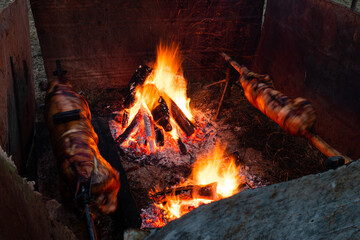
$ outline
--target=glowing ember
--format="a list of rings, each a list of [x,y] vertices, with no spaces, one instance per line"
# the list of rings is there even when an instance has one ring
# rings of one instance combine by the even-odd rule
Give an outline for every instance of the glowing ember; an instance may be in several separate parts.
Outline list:
[[[186,93],[187,87],[187,83],[183,75],[181,68],[181,59],[179,56],[179,47],[174,44],[167,46],[160,44],[157,50],[157,59],[154,70],[154,74],[150,75],[150,77],[146,80],[145,84],[154,84],[160,91],[164,93],[172,99],[180,108],[190,121],[194,119],[192,115],[189,107],[190,99],[188,99]],[[169,107],[169,99],[165,99]]]
[[[240,184],[245,183],[245,179],[240,176],[240,166],[236,166],[235,161],[233,158],[224,161],[224,148],[217,144],[214,150],[204,157],[196,162],[189,178],[186,182],[174,188],[191,185],[202,186],[217,182],[216,195],[215,199],[204,199],[199,196],[199,198],[195,197],[188,200],[182,200],[175,192],[166,197],[160,204],[154,204],[163,211],[165,218],[171,221],[172,220],[178,218],[203,204],[205,204],[231,196],[238,192]],[[159,191],[151,191],[150,195],[154,194]]]
[[[217,183],[217,192],[220,199],[223,198],[229,197],[233,195],[238,192],[238,187],[241,182],[239,175],[240,171],[240,166],[236,166],[234,158],[228,159],[226,162],[224,159],[224,146],[216,145],[216,146],[212,153],[211,153],[203,159],[196,161],[194,167],[191,179],[193,179],[194,183],[200,185],[204,185],[209,184],[215,182]]]
[[[120,145],[127,149],[131,149],[137,154],[142,154],[149,155],[168,148],[183,154],[188,152],[184,144],[196,141],[204,141],[206,132],[201,129],[195,127],[194,123],[201,125],[205,125],[195,120],[189,107],[190,99],[186,96],[187,84],[181,69],[181,59],[179,56],[179,47],[174,44],[167,46],[160,44],[157,50],[157,60],[151,73],[148,75],[143,83],[139,83],[135,89],[135,100],[128,109],[124,109],[122,116],[126,116],[121,119],[115,128],[116,128],[115,138],[121,139]]]
[[[186,166],[187,171],[194,162],[192,172],[186,181],[170,189],[158,189],[148,192],[155,203],[142,212],[142,227],[162,227],[169,221],[176,219],[202,205],[231,196],[238,192],[240,184],[246,182],[240,173],[240,167],[235,165],[235,160],[224,156],[224,146],[215,145],[216,132],[214,126],[205,118],[203,113],[198,113],[194,108],[194,116],[189,107],[190,100],[186,94],[187,83],[183,76],[181,68],[181,58],[178,57],[179,49],[177,45],[164,46],[161,43],[157,50],[157,60],[152,71],[149,67],[140,68],[136,73],[134,82],[130,81],[129,87],[135,82],[134,88],[128,87],[132,91],[125,100],[130,99],[131,104],[123,104],[127,108],[118,114],[118,119],[110,123],[114,137],[123,148],[126,153],[132,156],[131,161],[141,158],[146,161],[142,156],[156,160],[158,165],[165,163],[171,166]],[[198,157],[201,151],[207,151],[210,149],[206,156]],[[144,68],[147,75],[141,75]]]
[[[178,46],[175,45],[167,46],[160,44],[157,51],[157,60],[153,72],[145,81],[142,88],[141,86],[136,93],[136,102],[135,106],[139,106],[141,105],[146,106],[151,112],[158,104],[158,100],[161,95],[164,99],[170,107],[169,98],[170,98],[176,103],[187,117],[191,120],[193,119],[189,106],[190,99],[188,99],[186,94],[187,84],[185,79],[182,74],[181,65],[181,61],[179,57]],[[140,107],[134,107],[131,109],[130,120],[131,121]]]

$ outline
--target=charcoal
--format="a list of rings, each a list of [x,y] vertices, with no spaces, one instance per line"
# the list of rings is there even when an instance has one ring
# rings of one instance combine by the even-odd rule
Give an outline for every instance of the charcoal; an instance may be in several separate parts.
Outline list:
[[[187,149],[185,145],[182,141],[180,137],[177,139],[177,144],[182,155],[186,155],[187,153]]]
[[[127,95],[125,98],[123,105],[124,105],[124,108],[131,108],[135,102],[136,97],[135,96],[136,92],[135,90],[137,86],[141,86],[145,81],[147,77],[151,74],[152,70],[153,69],[144,64],[143,64],[141,65],[140,65],[134,74],[129,82],[128,86]]]
[[[139,111],[129,125],[121,135],[120,135],[116,138],[116,142],[121,145],[130,135],[132,131],[139,123],[139,119],[141,115],[140,111]]]
[[[171,101],[170,111],[172,116],[176,122],[185,134],[188,136],[192,135],[195,131],[195,127],[193,124],[186,116],[173,100],[170,99]]]
[[[162,128],[160,128],[155,125],[154,126],[156,141],[157,146],[164,146],[165,142],[164,141],[164,135],[161,129]]]
[[[172,127],[170,123],[170,116],[169,109],[166,104],[165,100],[161,97],[159,97],[158,103],[159,103],[151,112],[153,117],[156,124],[160,126],[167,132],[171,131],[172,129]]]

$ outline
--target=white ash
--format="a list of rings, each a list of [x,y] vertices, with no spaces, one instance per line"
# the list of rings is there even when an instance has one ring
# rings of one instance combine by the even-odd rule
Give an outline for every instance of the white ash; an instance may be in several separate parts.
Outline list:
[[[218,138],[215,127],[206,115],[194,111],[196,116],[195,119],[195,124],[198,126],[204,126],[199,130],[189,137],[184,134],[179,133],[180,136],[187,150],[187,154],[182,155],[179,150],[171,146],[164,147],[163,150],[148,155],[140,153],[141,149],[127,148],[120,147],[125,152],[126,156],[125,158],[135,163],[142,164],[162,166],[165,166],[169,168],[175,166],[188,166],[192,165],[199,154],[205,153],[214,148],[217,138]],[[120,124],[114,120],[110,120],[109,124],[112,135],[115,140],[126,128],[121,129],[119,126]],[[137,141],[141,143],[146,142],[146,139],[142,138]],[[114,114],[122,114],[122,112],[114,112]],[[195,137],[200,140],[194,140]],[[121,132],[119,132],[120,128]]]
[[[128,173],[128,176],[130,185],[149,190],[156,186],[160,186],[164,188],[172,188],[178,181],[162,183],[171,179],[177,179],[183,183],[186,177],[186,172],[190,173],[194,162],[202,156],[213,150],[217,142],[220,142],[225,149],[226,147],[226,153],[230,153],[239,152],[246,157],[253,157],[258,153],[254,151],[247,151],[244,149],[239,149],[234,133],[238,134],[245,130],[237,126],[236,129],[232,126],[221,121],[215,122],[210,119],[214,116],[213,111],[202,111],[194,109],[192,111],[195,117],[195,125],[201,127],[201,131],[196,131],[192,136],[188,137],[184,134],[180,134],[187,149],[187,155],[182,155],[179,150],[169,146],[161,151],[158,151],[154,154],[139,154],[132,148],[126,148],[120,147],[125,153],[121,160],[131,163],[136,164],[141,167],[135,172]],[[141,228],[157,228],[162,221],[165,226],[168,222],[163,215],[160,209],[155,206],[153,202],[149,201],[141,209],[142,224]],[[241,171],[238,173],[244,178],[246,183],[238,190],[242,191],[246,189],[261,187],[266,185],[259,178],[250,174],[245,168],[247,166],[241,166]],[[123,132],[119,132],[119,123],[112,119],[109,124],[112,135],[115,139]],[[194,134],[198,134],[199,141],[192,141]],[[119,115],[123,112],[114,112],[114,115]],[[163,172],[156,174],[152,170]],[[126,128],[120,130],[124,132]],[[153,180],[148,178],[153,176]]]

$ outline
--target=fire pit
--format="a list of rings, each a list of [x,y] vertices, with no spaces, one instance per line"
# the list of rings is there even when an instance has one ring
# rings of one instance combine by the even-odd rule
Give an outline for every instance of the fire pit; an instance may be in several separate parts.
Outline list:
[[[180,217],[198,206],[231,196],[245,186],[246,178],[235,161],[234,157],[228,156],[226,152],[226,143],[218,141],[219,135],[210,117],[198,110],[189,108],[190,100],[187,96],[187,82],[181,71],[181,59],[178,46],[174,44],[166,45],[160,44],[157,53],[157,60],[153,68],[141,64],[129,82],[128,91],[123,104],[124,108],[120,111],[114,113],[115,117],[109,123],[114,138],[128,161],[138,165],[130,170],[137,170],[145,165],[153,166],[166,173],[165,179],[147,179],[152,183],[142,186],[151,200],[144,204],[142,211],[143,228],[164,226],[167,222]],[[222,137],[228,141],[232,139],[226,137]]]
[[[80,239],[86,239],[83,210],[87,213],[88,231],[94,228],[89,210],[93,213],[95,227],[101,239],[122,238],[124,229],[140,227],[142,214],[143,228],[160,227],[201,205],[224,198],[243,190],[285,181],[326,170],[323,163],[330,162],[331,169],[358,159],[359,119],[357,90],[359,45],[357,35],[358,15],[329,1],[267,1],[265,15],[264,0],[216,1],[134,1],[130,2],[98,1],[30,1],[42,48],[32,56],[44,62],[48,81],[61,80],[64,71],[56,71],[57,76],[53,76],[55,61],[61,63],[67,73],[66,79],[74,92],[61,92],[62,97],[85,96],[92,113],[92,123],[87,112],[87,128],[83,132],[91,132],[93,143],[99,139],[98,148],[91,148],[95,152],[101,152],[104,162],[99,156],[78,162],[94,164],[94,170],[104,169],[106,161],[117,171],[87,172],[80,178],[70,176],[74,191],[69,190],[71,203],[75,193],[83,193],[75,197],[83,207],[69,209],[60,186],[66,182],[59,178],[49,143],[49,137],[42,121],[41,96],[36,92],[39,113],[36,117],[40,122],[34,131],[34,101],[32,73],[38,72],[30,62],[30,47],[26,33],[28,29],[26,1],[18,0],[1,13],[4,21],[1,37],[3,53],[2,64],[3,97],[2,148],[12,157],[22,177],[26,176],[36,181],[35,187],[42,194],[47,210],[36,211],[46,219],[33,228],[27,224],[14,225],[4,222],[11,237],[22,231],[10,231],[15,229],[40,230],[56,238],[58,222],[67,226]],[[193,230],[199,232],[199,238],[206,238],[217,230],[216,236],[244,236],[249,233],[253,236],[278,236],[279,240],[291,232],[295,237],[307,232],[313,234],[314,227],[344,234],[343,224],[333,224],[339,216],[327,217],[347,203],[349,211],[339,211],[351,217],[356,202],[345,199],[350,196],[346,191],[355,189],[348,180],[356,163],[320,176],[308,176],[301,180],[274,186],[242,193],[197,209],[181,220],[173,222],[157,233],[180,227],[183,220],[188,220]],[[106,182],[89,196],[91,183],[100,183],[91,176],[102,176],[114,179],[119,190],[113,200],[118,202],[114,214],[95,216],[90,199],[108,192]],[[70,140],[69,133],[75,133],[78,129],[73,127],[60,135],[66,147],[59,158],[76,155],[78,160],[87,155],[85,144]],[[48,123],[71,125],[66,123],[80,119],[79,108],[53,111]],[[182,47],[160,45],[157,63],[151,63],[155,58],[153,50],[159,38],[169,38],[180,43]],[[9,205],[19,213],[38,208],[32,203],[22,199]],[[313,208],[309,207],[307,194],[291,194],[291,189],[331,197],[319,205],[318,196],[313,195]],[[298,199],[309,210],[300,218],[293,219],[294,211],[286,211],[296,205]],[[310,188],[316,185],[324,186],[324,182],[315,180],[323,177],[327,182],[334,181],[329,188]],[[108,97],[114,91],[118,96],[116,109]],[[271,227],[263,222],[276,224],[281,235],[276,235]],[[235,222],[228,229],[220,222]],[[220,216],[209,217],[213,211],[230,218]],[[178,51],[184,55],[183,62],[177,59]],[[299,234],[292,226],[304,226]],[[230,85],[234,83],[240,87],[234,92]],[[186,229],[181,237],[193,235]],[[104,199],[97,204],[109,204],[109,199]],[[59,105],[69,107],[64,98]],[[4,184],[5,189],[12,189],[13,184]],[[325,155],[320,154],[310,143],[317,147]],[[108,208],[104,213],[115,209],[115,205]],[[266,217],[282,215],[275,220]],[[284,133],[305,137],[300,139]],[[275,215],[282,209],[286,214]],[[334,186],[337,194],[333,200]],[[72,166],[66,170],[78,170]],[[123,92],[129,82],[127,93]],[[35,144],[32,139],[37,132]],[[5,210],[5,221],[9,212]],[[35,77],[35,87],[39,79]],[[245,211],[236,211],[237,207]]]
[[[130,81],[127,95],[124,102],[124,108],[122,112],[118,113],[112,125],[114,130],[114,135],[117,142],[128,152],[130,151],[137,155],[148,155],[160,152],[174,151],[179,152],[183,155],[192,154],[197,150],[191,149],[196,144],[196,148],[202,148],[206,143],[210,142],[215,133],[209,121],[201,114],[193,115],[189,106],[190,99],[187,98],[186,91],[186,87],[187,83],[181,72],[181,62],[178,56],[178,48],[174,45],[170,47],[160,45],[158,52],[158,58],[154,70],[146,65],[141,65],[136,72]]]

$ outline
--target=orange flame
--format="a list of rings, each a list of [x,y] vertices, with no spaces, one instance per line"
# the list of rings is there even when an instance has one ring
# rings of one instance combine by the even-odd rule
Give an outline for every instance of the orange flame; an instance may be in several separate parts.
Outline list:
[[[224,198],[229,197],[233,195],[238,192],[238,187],[240,183],[240,166],[236,166],[234,158],[224,161],[224,151],[225,147],[221,147],[218,143],[212,152],[203,159],[196,162],[192,171],[192,178],[195,184],[200,185],[204,185],[212,183],[217,181],[217,192],[220,198]]]
[[[174,101],[191,122],[193,120],[193,116],[191,113],[189,105],[190,101],[186,94],[187,88],[187,83],[183,75],[181,67],[181,59],[179,56],[179,46],[174,44],[166,45],[160,43],[160,44],[157,50],[157,60],[153,71],[145,81],[144,86],[140,89],[138,89],[136,94],[137,102],[148,104],[148,108],[151,110],[156,106],[156,102],[160,94],[167,102],[168,106],[170,106],[168,97]],[[134,117],[137,112],[138,108],[135,103],[135,107],[131,108],[130,120]]]
[[[233,195],[238,193],[240,184],[244,183],[244,179],[240,175],[240,167],[235,164],[234,157],[224,161],[224,147],[222,147],[218,144],[216,144],[215,148],[206,156],[196,162],[189,179],[184,183],[176,187],[192,185],[197,185],[201,186],[210,184],[216,182],[217,184],[217,198],[214,200],[219,200]],[[169,221],[178,218],[203,204],[207,204],[214,201],[208,199],[194,198],[190,200],[182,200],[174,194],[166,197],[165,204],[156,204],[156,206],[163,210],[165,216]]]
[[[187,96],[186,92],[187,88],[187,83],[183,75],[181,67],[181,59],[179,56],[179,46],[175,44],[166,45],[160,44],[157,50],[157,59],[152,72],[145,81],[144,84],[136,89],[136,102],[131,109],[127,109],[129,115],[128,124],[140,112],[138,124],[133,130],[127,140],[123,142],[122,146],[131,148],[136,150],[135,152],[141,154],[147,154],[154,153],[167,145],[174,149],[178,149],[178,139],[184,143],[193,143],[197,141],[205,141],[201,134],[201,129],[199,128],[190,136],[183,135],[182,131],[173,118],[169,118],[172,130],[168,132],[164,131],[165,146],[156,146],[154,128],[144,126],[150,121],[154,122],[152,111],[158,106],[160,97],[165,100],[167,107],[171,107],[170,100],[173,100],[190,121],[193,121],[193,116],[189,107],[190,100]],[[229,159],[224,156],[224,148],[217,144],[213,151],[197,161],[194,165],[193,171],[188,180],[176,187],[192,185],[202,188],[202,186],[212,184],[211,193],[211,197],[202,196],[194,190],[194,194],[185,199],[181,199],[175,193],[167,197],[163,203],[155,205],[162,210],[167,220],[172,220],[180,217],[201,205],[209,203],[213,201],[232,196],[238,192],[239,186],[244,180],[240,177],[240,167],[236,166],[234,158]],[[147,220],[154,226],[161,226],[165,225],[164,219],[159,217],[155,221]],[[151,195],[160,191],[160,188],[150,192]]]
[[[139,111],[146,112],[152,122],[153,120],[151,113],[160,103],[159,102],[160,96],[165,100],[167,107],[171,106],[170,101],[173,100],[190,121],[194,120],[189,107],[190,100],[186,95],[187,87],[187,83],[183,75],[181,67],[181,59],[179,56],[179,46],[173,43],[174,44],[165,45],[160,43],[157,50],[157,59],[152,72],[147,78],[142,86],[137,87],[136,92],[136,101],[132,107],[126,110],[129,116],[128,120],[128,124],[132,121]],[[124,147],[131,147],[137,149],[139,149],[146,154],[155,152],[161,149],[161,147],[156,147],[153,151],[142,147],[137,147],[136,141],[140,133],[143,134],[140,126],[133,134],[121,145]],[[166,141],[167,146],[173,146],[177,149],[176,141],[179,137],[179,129],[175,121],[171,117],[170,122],[173,130],[170,132],[164,132],[165,138],[166,139],[172,138],[172,141]],[[150,142],[147,136],[145,136],[148,142],[152,143],[152,140]]]
[[[194,120],[189,107],[190,100],[187,96],[186,92],[187,88],[187,83],[183,75],[181,67],[181,60],[179,52],[179,46],[173,43],[168,46],[160,43],[157,50],[157,59],[154,70],[153,74],[146,80],[145,84],[153,83],[159,90],[163,92],[173,100],[179,107],[184,113],[190,121]],[[167,102],[169,107],[171,105]],[[167,101],[169,99],[164,99]]]

